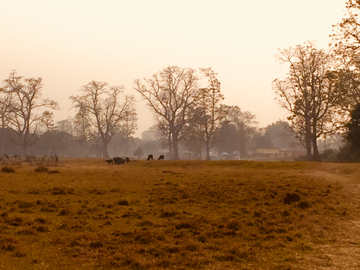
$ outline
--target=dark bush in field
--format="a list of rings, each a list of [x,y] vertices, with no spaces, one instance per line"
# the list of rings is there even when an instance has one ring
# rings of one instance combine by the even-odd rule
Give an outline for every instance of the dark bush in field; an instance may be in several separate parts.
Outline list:
[[[129,205],[128,201],[126,200],[120,200],[116,203],[119,205]]]
[[[15,171],[12,167],[4,166],[1,170],[2,172],[7,173],[14,173]]]
[[[300,200],[300,196],[298,194],[292,193],[286,193],[286,196],[284,198],[284,204],[291,204],[295,202],[298,202]]]
[[[50,170],[46,167],[42,166],[39,166],[33,170],[36,172],[47,172]]]

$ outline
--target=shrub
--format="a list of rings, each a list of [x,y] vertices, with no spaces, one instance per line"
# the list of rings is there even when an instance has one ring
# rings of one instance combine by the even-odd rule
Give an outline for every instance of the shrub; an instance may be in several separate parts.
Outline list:
[[[310,207],[311,205],[309,202],[305,201],[300,201],[297,206],[301,209],[305,209]]]
[[[34,171],[37,172],[48,172],[49,170],[49,169],[43,166],[38,166],[37,169],[36,167]]]
[[[300,200],[300,196],[298,194],[292,193],[287,193],[285,197],[284,198],[284,204],[293,204],[291,203],[298,202]]]
[[[15,171],[12,167],[4,166],[1,170],[2,172],[7,173],[14,173]]]
[[[119,205],[129,205],[128,201],[126,200],[121,200],[116,203]]]

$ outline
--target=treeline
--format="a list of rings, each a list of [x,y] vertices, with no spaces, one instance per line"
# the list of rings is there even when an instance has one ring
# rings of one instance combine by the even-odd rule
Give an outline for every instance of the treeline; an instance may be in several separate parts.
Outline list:
[[[307,150],[304,159],[319,161],[323,158],[344,161],[355,161],[360,159],[359,133],[358,129],[360,93],[360,20],[360,7],[358,1],[348,0],[346,4],[347,14],[333,29],[329,49],[319,49],[312,41],[285,49],[280,49],[276,57],[280,63],[288,65],[289,70],[287,77],[273,80],[273,88],[279,103],[289,114],[287,121],[288,138],[295,139]],[[10,143],[5,143],[5,137],[1,138],[3,154],[11,144],[25,157],[31,149],[37,145],[36,150],[59,154],[66,150],[66,156],[95,156],[108,158],[115,151],[130,155],[135,147],[136,153],[147,152],[145,141],[139,142],[134,137],[137,127],[138,114],[135,110],[135,100],[133,95],[126,94],[123,86],[112,86],[105,82],[92,81],[81,88],[81,94],[69,97],[76,111],[74,118],[54,124],[52,110],[59,109],[57,101],[42,98],[42,78],[24,78],[12,71],[0,90],[0,126],[3,132],[1,136],[8,136]],[[210,68],[191,69],[169,66],[147,78],[134,80],[134,89],[146,103],[154,117],[155,124],[151,132],[155,134],[147,145],[155,144],[157,149],[167,148],[167,159],[175,160],[183,158],[184,153],[188,153],[188,158],[210,159],[213,152],[235,152],[242,157],[247,157],[253,153],[254,149],[275,147],[273,142],[266,137],[266,130],[257,128],[255,118],[250,112],[243,112],[238,106],[229,106],[223,103],[224,99],[217,73]],[[323,141],[327,145],[323,150],[330,149],[329,138],[337,138],[337,134],[342,134],[346,144],[339,153],[329,150],[323,154],[319,143]]]
[[[217,140],[216,146],[212,150],[212,158],[217,158],[219,154],[226,152],[233,155],[238,156],[242,159],[249,159],[254,158],[267,159],[266,155],[262,155],[257,152],[258,148],[296,149],[304,149],[296,138],[290,126],[287,122],[279,121],[261,129],[257,128],[255,121],[247,124],[245,120],[237,119],[239,125],[227,120],[222,125],[216,132],[213,138]],[[70,118],[56,123],[56,127],[51,130],[40,129],[36,135],[35,141],[28,149],[28,155],[34,155],[38,157],[56,155],[60,157],[101,157],[102,147],[96,138],[85,140],[74,133],[74,119]],[[148,154],[152,154],[156,157],[162,154],[165,154],[165,159],[169,159],[167,145],[160,131],[154,126],[143,132],[140,138],[128,137],[124,134],[119,134],[113,137],[109,145],[109,149],[108,153],[110,157],[119,156],[140,159],[146,158]],[[180,159],[206,159],[206,153],[202,143],[195,137],[190,136],[179,143]],[[0,128],[0,152],[11,157],[21,155],[21,146],[15,144],[16,139],[16,135],[10,128]],[[325,141],[321,141],[320,147],[324,150],[325,148],[338,149],[341,145],[341,136],[333,136]],[[335,152],[327,151],[326,158],[333,157]],[[254,116],[247,112],[241,114],[253,118]],[[239,110],[239,108],[235,107],[234,109]]]
[[[227,152],[246,159],[258,147],[266,148],[275,147],[271,139],[264,130],[258,129],[254,114],[242,111],[238,106],[230,106],[223,104],[223,97],[217,75],[211,68],[196,70],[173,66],[166,68],[147,79],[135,81],[136,89],[148,103],[155,116],[155,125],[149,130],[143,133],[143,138],[133,138],[137,127],[137,114],[134,107],[135,101],[132,95],[125,94],[123,86],[111,86],[104,82],[93,81],[82,87],[80,95],[70,97],[77,112],[74,117],[54,123],[53,114],[49,109],[58,109],[57,101],[41,98],[42,78],[24,78],[12,71],[8,79],[4,81],[0,98],[1,130],[0,153],[27,155],[53,155],[73,157],[81,157],[138,156],[148,153],[156,154],[160,151],[166,152],[166,159],[208,159],[222,152]],[[278,136],[283,142],[292,141],[290,145],[285,143],[276,147],[293,147],[296,143],[290,126],[282,122],[279,127],[284,134]],[[199,87],[201,79],[206,79],[207,85]]]

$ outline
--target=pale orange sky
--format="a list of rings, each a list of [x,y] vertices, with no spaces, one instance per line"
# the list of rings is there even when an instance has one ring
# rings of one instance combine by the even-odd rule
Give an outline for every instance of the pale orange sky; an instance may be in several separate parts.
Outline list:
[[[190,0],[176,1],[166,0],[140,0],[136,1],[108,0],[97,1],[93,0],[0,0],[0,82],[7,78],[12,69],[16,69],[19,75],[26,77],[42,77],[44,81],[43,96],[51,98],[59,102],[62,110],[55,112],[55,120],[62,120],[75,115],[68,96],[80,94],[79,89],[92,80],[105,81],[112,85],[125,85],[127,93],[134,94],[140,102],[140,97],[133,89],[133,80],[146,78],[170,65],[188,68],[212,67],[218,74],[226,104],[239,106],[243,111],[249,111],[255,115],[260,128],[284,118],[286,112],[277,105],[270,83],[275,79],[285,77],[287,69],[276,62],[274,56],[279,48],[286,48],[311,40],[316,41],[319,47],[326,48],[332,29],[332,25],[338,23],[344,15],[345,0],[305,0],[301,1],[285,0],[261,0],[257,1],[229,0],[216,1]],[[137,135],[153,125],[152,116],[146,106],[145,101],[137,103],[139,129]]]

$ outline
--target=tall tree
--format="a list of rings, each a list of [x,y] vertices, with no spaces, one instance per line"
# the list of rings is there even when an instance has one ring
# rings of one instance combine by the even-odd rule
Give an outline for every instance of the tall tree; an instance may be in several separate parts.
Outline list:
[[[319,161],[320,157],[317,144],[317,140],[320,136],[334,132],[339,126],[336,118],[339,94],[335,91],[335,81],[331,72],[329,72],[331,64],[329,54],[322,49],[317,49],[312,41],[289,49],[278,50],[277,58],[281,63],[285,63],[289,65],[289,71],[287,76],[284,80],[276,79],[273,83],[273,88],[278,96],[278,101],[280,105],[288,111],[290,115],[288,118],[291,122],[295,131],[303,142],[307,151],[308,158],[310,159],[312,152],[314,161]]]
[[[210,150],[215,143],[213,136],[217,129],[219,129],[222,121],[224,117],[224,113],[221,106],[221,103],[224,99],[224,97],[220,90],[220,83],[217,78],[217,74],[210,68],[202,68],[200,69],[208,81],[208,86],[205,88],[200,88],[200,98],[197,106],[201,109],[202,114],[200,119],[202,120],[200,123],[202,127],[203,133],[202,138],[205,145],[206,155],[206,159],[210,161]]]
[[[176,160],[180,159],[178,146],[184,126],[188,123],[190,116],[191,109],[195,106],[198,99],[199,93],[197,86],[198,79],[195,70],[182,68],[175,66],[169,66],[155,74],[149,79],[144,79],[144,83],[138,79],[134,81],[135,89],[147,103],[147,104],[154,114],[159,128],[160,128],[163,134],[167,136],[169,149],[170,158]]]
[[[224,119],[221,124],[221,127],[217,130],[215,134],[216,140],[218,140],[218,144],[217,148],[222,152],[223,151],[230,152],[236,150],[243,157],[247,155],[248,150],[252,147],[251,144],[252,139],[256,131],[256,125],[255,116],[247,111],[243,112],[238,106],[234,106],[222,105],[221,109],[224,113]]]
[[[12,105],[12,94],[10,93],[4,93],[4,90],[0,88],[0,130],[1,128],[0,137],[0,153],[5,153],[5,149],[6,139],[9,138],[9,131],[8,127],[12,118],[12,112],[11,114]]]
[[[265,129],[265,134],[264,134],[270,141],[272,145],[272,147],[280,149],[283,148],[295,148],[299,146],[300,146],[300,144],[296,138],[296,137],[291,126],[290,126],[288,122],[282,121],[277,121],[277,122],[267,126]]]
[[[12,96],[11,111],[11,118],[8,125],[16,135],[16,139],[14,143],[21,146],[22,150],[22,157],[26,156],[28,147],[34,143],[36,139],[37,128],[42,119],[42,116],[37,114],[38,110],[43,107],[47,107],[53,109],[58,109],[58,103],[49,99],[41,99],[43,85],[42,82],[42,78],[24,78],[21,76],[17,76],[16,71],[12,71],[9,76],[9,78],[5,80],[5,84],[3,88],[4,93]]]
[[[136,112],[134,108],[134,96],[124,94],[124,86],[110,86],[105,82],[92,81],[83,86],[81,90],[84,94],[76,96],[71,96],[70,98],[77,110],[77,118],[82,129],[85,137],[92,134],[96,134],[100,143],[100,150],[98,155],[108,158],[108,145],[113,136],[118,133],[122,125],[127,118],[129,114],[136,115]],[[133,121],[136,121],[136,117],[132,117]],[[123,100],[120,99],[121,95],[123,96]]]
[[[345,134],[345,139],[346,137],[347,142],[351,147],[354,153],[357,153],[358,156],[360,156],[360,103],[356,105],[354,109],[351,113],[351,118],[349,122],[346,125],[347,130]]]
[[[360,101],[360,0],[348,0],[346,3],[346,13],[344,18],[337,24],[333,28],[332,39],[330,45],[333,53],[332,57],[336,60],[336,69],[333,73],[337,80],[336,83],[336,90],[341,94],[341,98],[339,101],[342,108],[347,114],[349,116],[353,109]],[[347,121],[347,118],[342,118]]]

